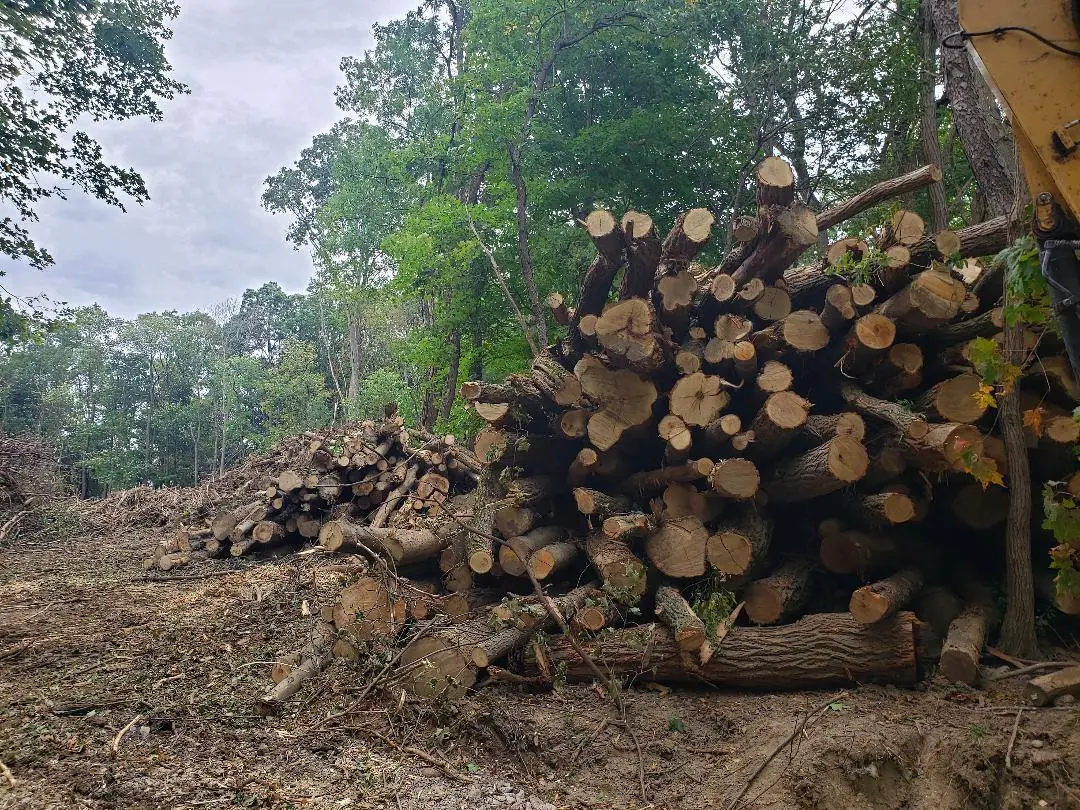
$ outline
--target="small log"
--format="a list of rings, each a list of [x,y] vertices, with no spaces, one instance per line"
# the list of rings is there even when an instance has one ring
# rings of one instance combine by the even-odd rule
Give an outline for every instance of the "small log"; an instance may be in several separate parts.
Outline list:
[[[847,285],[841,284],[833,284],[826,292],[824,305],[820,314],[822,324],[831,332],[835,332],[844,327],[851,321],[855,319],[858,313],[855,307],[851,291]]]
[[[974,396],[979,392],[982,383],[980,378],[973,374],[963,374],[946,380],[927,390],[917,402],[918,407],[936,421],[972,424],[980,419],[986,412],[987,406],[979,402]]]
[[[582,391],[580,382],[556,360],[549,350],[544,349],[533,361],[531,369],[531,380],[536,389],[557,406],[562,407],[577,405],[582,401]]]
[[[773,526],[771,521],[766,518],[751,504],[742,507],[734,519],[722,522],[708,540],[706,550],[706,558],[710,566],[720,572],[735,577],[743,577],[751,574],[765,563],[772,542]]]
[[[655,613],[658,619],[669,628],[680,652],[686,653],[699,650],[706,641],[707,635],[704,623],[694,612],[690,605],[676,588],[669,586],[662,586],[657,589],[655,603]]]
[[[581,439],[587,435],[589,421],[595,411],[582,408],[572,408],[560,416],[558,420],[558,433],[566,439]]]
[[[903,196],[942,180],[941,170],[931,163],[900,177],[884,180],[856,195],[821,212],[817,217],[818,228],[823,231],[852,218],[882,202]]]
[[[842,396],[852,407],[864,414],[888,423],[904,436],[916,439],[923,439],[929,431],[929,426],[922,416],[895,403],[880,399],[867,394],[851,383],[843,382],[840,389]]]
[[[284,539],[285,535],[285,531],[283,526],[276,522],[267,520],[268,521],[261,521],[254,526],[252,530],[252,537],[258,544],[270,544]]]
[[[621,224],[626,239],[627,269],[624,275],[619,292],[619,300],[636,297],[642,298],[647,296],[652,288],[659,264],[661,248],[652,218],[645,214],[631,210],[624,215]]]
[[[567,482],[572,486],[581,486],[591,475],[599,460],[599,454],[593,448],[582,448],[571,464],[567,472]]]
[[[704,359],[705,344],[699,339],[687,339],[680,347],[675,356],[675,365],[681,374],[691,374],[701,370]]]
[[[723,508],[723,502],[713,493],[705,493],[698,490],[694,485],[678,483],[668,486],[664,491],[661,499],[662,507],[662,513],[665,519],[670,519],[685,516],[695,516],[704,523],[710,522],[718,516]]]
[[[732,352],[736,374],[744,381],[756,379],[758,368],[758,360],[755,346],[749,341],[739,341],[734,344]]]
[[[537,580],[544,580],[549,578],[553,575],[564,570],[577,560],[581,550],[577,544],[568,542],[561,542],[547,545],[535,551],[528,559],[527,566]]]
[[[647,300],[640,298],[629,298],[608,307],[599,318],[596,325],[596,338],[605,351],[607,358],[616,366],[644,374],[650,374],[658,370],[668,359],[666,343],[660,337],[653,308]]]
[[[331,648],[336,636],[334,629],[329,622],[318,622],[311,636],[299,653],[299,664],[279,681],[256,702],[255,713],[264,716],[276,714],[287,700],[298,692],[302,686],[324,668],[331,661]]]
[[[777,455],[796,438],[806,421],[811,405],[808,401],[792,391],[782,391],[770,395],[750,425],[750,429],[754,431],[756,439],[750,450],[752,457],[758,461],[769,459]]]
[[[723,498],[735,500],[749,500],[757,494],[760,486],[760,474],[757,467],[752,461],[742,458],[731,458],[720,460],[714,464],[709,474],[709,482],[714,492]]]
[[[779,209],[770,208],[772,225],[768,232],[759,238],[747,256],[732,274],[737,284],[743,284],[752,278],[760,278],[767,283],[773,283],[783,275],[785,269],[807,249],[817,243],[819,234],[815,215],[806,206],[796,202],[788,207]]]
[[[749,339],[754,345],[759,356],[771,359],[792,354],[803,354],[817,352],[824,348],[829,343],[829,332],[816,313],[810,310],[799,310],[793,312],[782,321],[750,335]]]
[[[549,501],[552,497],[564,491],[563,483],[554,477],[545,475],[533,475],[510,480],[505,485],[506,499],[515,505],[530,507]]]
[[[590,562],[599,575],[609,595],[618,602],[629,605],[635,605],[640,601],[647,588],[647,580],[645,566],[622,540],[607,537],[602,533],[595,533],[586,540],[586,553]]]
[[[974,684],[979,675],[979,664],[985,644],[987,629],[986,607],[978,603],[969,603],[950,625],[942,650],[939,665],[939,672],[952,682]]]
[[[715,220],[714,215],[706,208],[694,208],[680,215],[662,245],[660,263],[657,273],[657,282],[663,275],[674,274],[684,269],[708,243]]]
[[[564,297],[561,293],[553,291],[546,297],[545,302],[552,315],[553,320],[560,326],[567,326],[570,324],[571,314]]]
[[[1024,690],[1025,699],[1034,706],[1040,707],[1048,705],[1058,698],[1065,695],[1080,696],[1080,666],[1073,666],[1051,673],[1037,677],[1028,682]]]
[[[558,526],[540,526],[520,535],[512,537],[499,547],[498,554],[499,564],[505,574],[513,576],[524,576],[529,559],[534,552],[547,546],[565,541],[569,535],[565,528]]]
[[[601,521],[611,516],[632,511],[632,503],[627,499],[620,496],[613,496],[601,491],[578,486],[573,492],[576,505],[581,514],[593,517],[597,520]]]
[[[735,353],[735,346],[750,334],[753,326],[749,319],[733,314],[721,314],[714,323],[714,337],[706,344],[703,356],[704,362],[711,367],[723,371],[732,363]]]
[[[977,457],[982,452],[982,435],[976,427],[967,424],[947,423],[929,425],[926,435],[917,438],[910,435],[904,436],[903,447],[906,458],[910,464],[926,472],[964,471],[964,459]]]
[[[855,322],[846,339],[840,364],[841,371],[845,376],[859,378],[868,373],[889,348],[893,345],[896,335],[896,325],[888,318],[879,314],[871,313],[861,317]]]
[[[784,159],[770,155],[760,162],[755,171],[755,176],[757,183],[757,203],[758,207],[771,205],[784,206],[791,205],[795,198],[795,176],[791,165]]]
[[[638,472],[628,477],[622,484],[620,488],[622,492],[633,498],[648,497],[663,491],[669,485],[675,483],[690,483],[707,478],[715,467],[711,459],[698,459],[689,461],[684,464],[668,466],[657,470]]]
[[[644,625],[605,633],[580,645],[606,671],[617,677],[638,677],[659,682],[697,684],[704,683],[750,690],[811,689],[854,683],[914,684],[918,678],[915,632],[916,618],[906,611],[872,628],[859,625],[848,613],[808,615],[794,624],[771,627],[733,627],[710,660],[701,668],[686,669],[683,656],[669,631],[658,625]],[[537,661],[535,649],[526,652],[525,670],[528,675],[559,670],[571,681],[590,681],[596,677],[567,639],[552,637],[543,648],[543,661]]]
[[[700,518],[691,515],[669,519],[665,518],[656,531],[649,535],[645,543],[645,550],[649,559],[658,570],[670,577],[683,578],[702,576],[706,571],[706,551],[709,535]]]
[[[935,329],[956,316],[968,292],[963,282],[940,270],[932,269],[918,274],[906,287],[880,306],[877,311],[896,323],[898,334],[902,336],[918,335],[926,331]]]
[[[773,394],[791,389],[794,383],[794,376],[789,366],[779,361],[769,360],[762,367],[755,381],[755,395],[759,400],[763,401]]]
[[[516,537],[524,534],[540,524],[541,516],[538,512],[528,507],[509,505],[500,507],[495,513],[495,525],[499,533],[505,538]]]
[[[332,614],[335,627],[350,642],[369,641],[376,638],[396,635],[405,622],[407,605],[385,582],[374,576],[362,576],[340,592]]]
[[[774,624],[793,617],[801,611],[811,596],[811,581],[814,567],[808,560],[794,559],[783,564],[767,577],[754,581],[747,585],[743,593],[746,614],[752,623],[761,625]]]
[[[848,505],[850,513],[863,524],[872,528],[877,528],[903,524],[916,519],[916,508],[913,499],[905,493],[896,491],[885,491],[875,494],[858,496],[849,500]]]
[[[806,422],[803,428],[803,432],[813,444],[821,444],[838,435],[850,436],[860,441],[864,440],[866,436],[866,427],[865,422],[859,414],[852,412],[844,412],[836,414],[811,414],[807,416]]]
[[[849,605],[849,610],[855,620],[864,625],[874,624],[894,614],[907,605],[922,586],[923,580],[920,573],[913,569],[905,569],[890,577],[859,588],[853,592]]]
[[[866,473],[869,461],[865,448],[858,440],[848,436],[838,436],[811,450],[801,456],[785,461],[775,470],[772,478],[765,488],[771,502],[780,503],[793,503],[812,499],[841,489],[861,479]]]
[[[701,435],[709,449],[720,449],[728,445],[733,437],[742,431],[742,422],[738,414],[725,414],[706,425]]]
[[[639,512],[633,512],[621,515],[615,515],[605,519],[602,525],[602,532],[605,537],[612,539],[627,539],[633,537],[643,537],[655,531],[657,527],[655,518],[651,515]]]

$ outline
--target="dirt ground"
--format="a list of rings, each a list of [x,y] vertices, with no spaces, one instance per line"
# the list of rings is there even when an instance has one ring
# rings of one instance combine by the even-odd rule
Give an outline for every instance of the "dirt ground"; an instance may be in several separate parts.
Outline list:
[[[529,810],[560,808],[1080,808],[1080,709],[1024,710],[1016,721],[1022,678],[1003,679],[992,693],[962,690],[931,681],[914,691],[864,686],[839,693],[754,694],[663,689],[640,683],[626,693],[629,729],[618,725],[608,700],[590,686],[562,687],[554,693],[527,694],[503,685],[488,685],[456,708],[421,708],[391,691],[375,694],[352,713],[326,722],[326,716],[352,706],[365,683],[341,661],[296,697],[280,718],[255,716],[252,700],[267,688],[268,662],[299,646],[311,625],[302,608],[316,609],[332,597],[334,561],[309,553],[230,569],[232,560],[182,570],[183,579],[148,581],[139,564],[159,538],[149,535],[113,538],[92,533],[0,551],[0,808],[503,808]],[[771,764],[742,792],[765,758],[780,747]],[[785,746],[798,724],[827,703]]]

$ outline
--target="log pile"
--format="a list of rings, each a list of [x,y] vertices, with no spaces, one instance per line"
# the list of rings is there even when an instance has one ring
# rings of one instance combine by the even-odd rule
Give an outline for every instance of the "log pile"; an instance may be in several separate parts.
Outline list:
[[[373,552],[379,561],[322,616],[338,635],[332,654],[352,659],[374,638],[394,639],[410,619],[423,620],[401,652],[397,679],[416,695],[455,697],[475,683],[482,671],[507,658],[521,671],[509,679],[594,678],[595,672],[566,633],[584,634],[585,648],[610,674],[775,689],[860,681],[913,682],[940,655],[942,672],[955,680],[972,680],[994,616],[984,580],[998,573],[977,563],[999,558],[1007,491],[990,483],[1005,473],[1003,447],[967,349],[974,338],[1000,339],[1003,320],[999,299],[979,287],[979,273],[957,262],[1005,247],[1004,221],[929,235],[917,214],[898,210],[871,239],[842,235],[815,259],[797,263],[828,231],[873,206],[941,179],[932,165],[882,184],[816,215],[796,199],[792,169],[770,157],[758,168],[758,216],[734,222],[735,248],[711,267],[696,261],[713,237],[715,217],[703,208],[683,213],[663,239],[646,213],[593,212],[584,224],[597,250],[573,305],[561,292],[548,297],[552,317],[567,333],[535,358],[529,371],[500,382],[467,381],[460,394],[483,423],[468,463],[446,487],[430,478],[435,458],[386,479],[400,501],[385,522],[357,509],[356,498],[368,498],[372,458],[326,453],[327,475],[338,462],[349,477],[275,488],[312,496],[299,503],[323,503],[322,488],[353,488],[348,512],[320,511],[322,548]],[[1064,412],[1076,383],[1039,372],[1023,381],[1050,419]],[[1061,423],[1032,437],[1032,459],[1060,465],[1079,432]],[[380,434],[367,440],[401,459],[395,439]]]
[[[428,555],[428,547],[419,550],[408,544],[423,542],[423,535],[413,531],[398,532],[398,527],[418,528],[434,510],[457,492],[474,488],[482,464],[469,449],[457,446],[453,436],[439,437],[407,430],[394,406],[388,406],[386,418],[305,435],[301,450],[273,475],[251,476],[263,487],[257,491],[244,487],[251,494],[208,515],[208,525],[201,527],[181,526],[159,543],[143,567],[168,571],[198,559],[229,556],[240,557],[259,551],[290,550],[304,543],[318,541],[329,551],[356,550],[368,543],[395,544],[395,561],[405,564],[418,555]],[[439,551],[438,540],[428,540],[430,550]]]

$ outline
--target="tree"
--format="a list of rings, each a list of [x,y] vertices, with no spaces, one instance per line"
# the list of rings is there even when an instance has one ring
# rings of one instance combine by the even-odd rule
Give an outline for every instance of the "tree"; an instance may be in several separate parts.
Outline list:
[[[36,244],[25,226],[36,219],[35,205],[44,198],[65,196],[64,183],[122,209],[124,196],[143,203],[149,196],[138,172],[106,162],[100,144],[77,127],[81,120],[121,120],[145,116],[158,121],[162,116],[159,103],[187,90],[169,76],[171,68],[164,54],[164,42],[172,35],[167,23],[179,13],[179,6],[167,0],[51,0],[0,3],[0,167],[0,201],[14,208],[17,218],[0,219],[0,252],[40,268],[53,261],[46,249]]]

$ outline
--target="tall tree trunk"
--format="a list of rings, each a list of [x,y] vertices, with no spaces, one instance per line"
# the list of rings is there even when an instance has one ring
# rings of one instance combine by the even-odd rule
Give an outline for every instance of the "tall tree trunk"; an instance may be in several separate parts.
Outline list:
[[[935,89],[937,80],[936,61],[936,43],[935,32],[929,0],[922,0],[919,13],[921,30],[919,55],[920,59],[919,90],[921,111],[920,138],[924,162],[942,167],[942,157],[938,136],[938,125],[935,101]],[[930,224],[934,233],[948,228],[948,210],[943,181],[937,181],[928,187],[930,206]]]
[[[529,239],[527,191],[522,169],[520,147],[511,143],[509,150],[511,177],[516,193],[517,238],[519,259],[522,275],[529,298],[533,326],[539,339],[540,346],[546,346],[549,341],[546,320],[542,309],[539,292],[535,279]]]
[[[1017,178],[1014,140],[1010,127],[1002,117],[995,96],[966,50],[942,48],[941,52],[945,83],[945,91],[966,156],[985,199],[989,216],[1012,215],[1016,196]],[[957,0],[929,0],[933,25],[939,40],[962,29],[958,19]]]
[[[350,360],[350,374],[347,392],[348,403],[347,407],[350,417],[353,416],[352,411],[359,393],[360,383],[360,373],[362,358],[362,319],[356,312],[350,312],[348,323],[349,354]]]
[[[438,419],[444,423],[449,419],[452,407],[457,393],[461,356],[461,328],[456,328],[450,336],[451,344],[451,355],[446,384],[443,394],[442,403]]]

